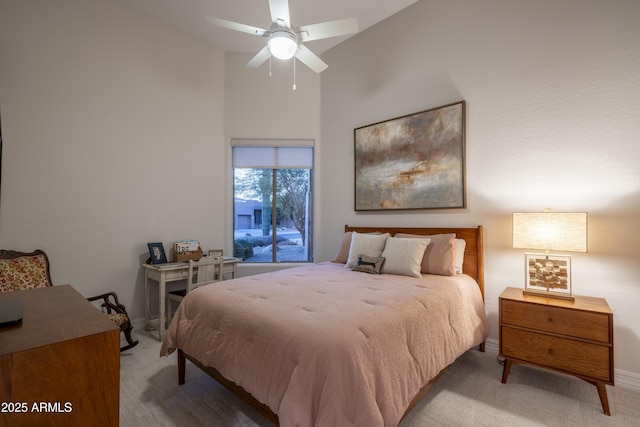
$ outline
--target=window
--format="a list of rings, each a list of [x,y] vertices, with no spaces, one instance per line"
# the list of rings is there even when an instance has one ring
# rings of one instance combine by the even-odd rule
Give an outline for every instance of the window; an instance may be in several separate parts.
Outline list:
[[[247,263],[308,262],[313,261],[312,246],[312,198],[313,146],[268,146],[262,145],[266,142],[273,144],[275,141],[253,140],[249,142],[254,144],[259,141],[260,145],[248,145],[246,140],[232,140],[233,151],[234,199],[234,256],[241,258]]]

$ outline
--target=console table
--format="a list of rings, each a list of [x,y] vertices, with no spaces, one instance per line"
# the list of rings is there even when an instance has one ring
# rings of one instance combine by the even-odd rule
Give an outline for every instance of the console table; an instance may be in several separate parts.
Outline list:
[[[186,280],[188,275],[188,263],[184,262],[177,262],[165,264],[142,264],[145,274],[145,323],[147,330],[155,328],[159,331],[159,340],[163,341],[166,329],[165,321],[166,293],[166,284],[175,281]],[[159,304],[158,319],[151,319],[150,310],[150,281],[156,282],[159,288],[158,295]],[[241,262],[240,258],[228,257],[224,257],[222,274],[230,274],[232,278],[236,278],[237,264]]]
[[[3,406],[0,415],[0,426],[40,425],[55,426],[85,425],[100,426],[118,426],[119,418],[120,350],[120,329],[74,289],[68,285],[0,293],[0,301],[22,300],[23,317],[21,322],[15,325],[0,328],[0,402]]]

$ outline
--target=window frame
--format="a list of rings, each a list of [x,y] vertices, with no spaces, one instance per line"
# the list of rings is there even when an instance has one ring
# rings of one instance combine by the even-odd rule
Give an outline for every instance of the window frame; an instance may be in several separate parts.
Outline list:
[[[236,257],[236,227],[237,223],[236,198],[236,169],[266,169],[271,171],[271,205],[270,234],[272,241],[277,241],[278,235],[278,169],[309,169],[306,205],[307,218],[305,227],[304,248],[306,259],[302,260],[278,260],[278,252],[271,250],[271,260],[250,261],[246,264],[255,265],[270,265],[290,263],[297,264],[314,263],[314,191],[315,147],[314,140],[304,140],[236,139],[231,139],[232,211],[231,229],[233,253]],[[237,165],[236,148],[247,152],[258,149],[267,154],[267,158],[274,159],[272,164],[268,161],[258,166],[252,167],[246,164]],[[277,154],[279,149],[293,155],[294,161],[301,161],[301,165],[289,163],[286,158],[284,163],[277,163],[283,158]],[[255,216],[249,224],[255,228]],[[275,155],[269,151],[263,149],[274,149]],[[266,157],[261,155],[258,164]],[[295,159],[296,155],[302,153],[302,157]],[[304,149],[296,152],[297,148]]]

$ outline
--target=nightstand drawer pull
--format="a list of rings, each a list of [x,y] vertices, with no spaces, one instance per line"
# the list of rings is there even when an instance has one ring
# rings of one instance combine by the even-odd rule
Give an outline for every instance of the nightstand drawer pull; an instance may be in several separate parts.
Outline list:
[[[554,350],[550,349],[548,350],[548,354],[553,355],[553,351]]]
[[[553,318],[549,317],[548,320],[548,322],[553,322]]]

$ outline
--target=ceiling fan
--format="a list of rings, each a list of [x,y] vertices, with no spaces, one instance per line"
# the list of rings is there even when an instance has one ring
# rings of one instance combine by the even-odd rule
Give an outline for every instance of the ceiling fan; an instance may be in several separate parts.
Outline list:
[[[284,60],[295,57],[318,74],[329,66],[302,43],[310,41],[356,33],[359,29],[356,18],[350,18],[297,27],[291,27],[288,0],[269,0],[269,5],[272,23],[269,29],[264,29],[213,17],[205,17],[209,22],[220,27],[263,37],[267,39],[267,45],[250,60],[246,67],[257,68],[272,56]]]

